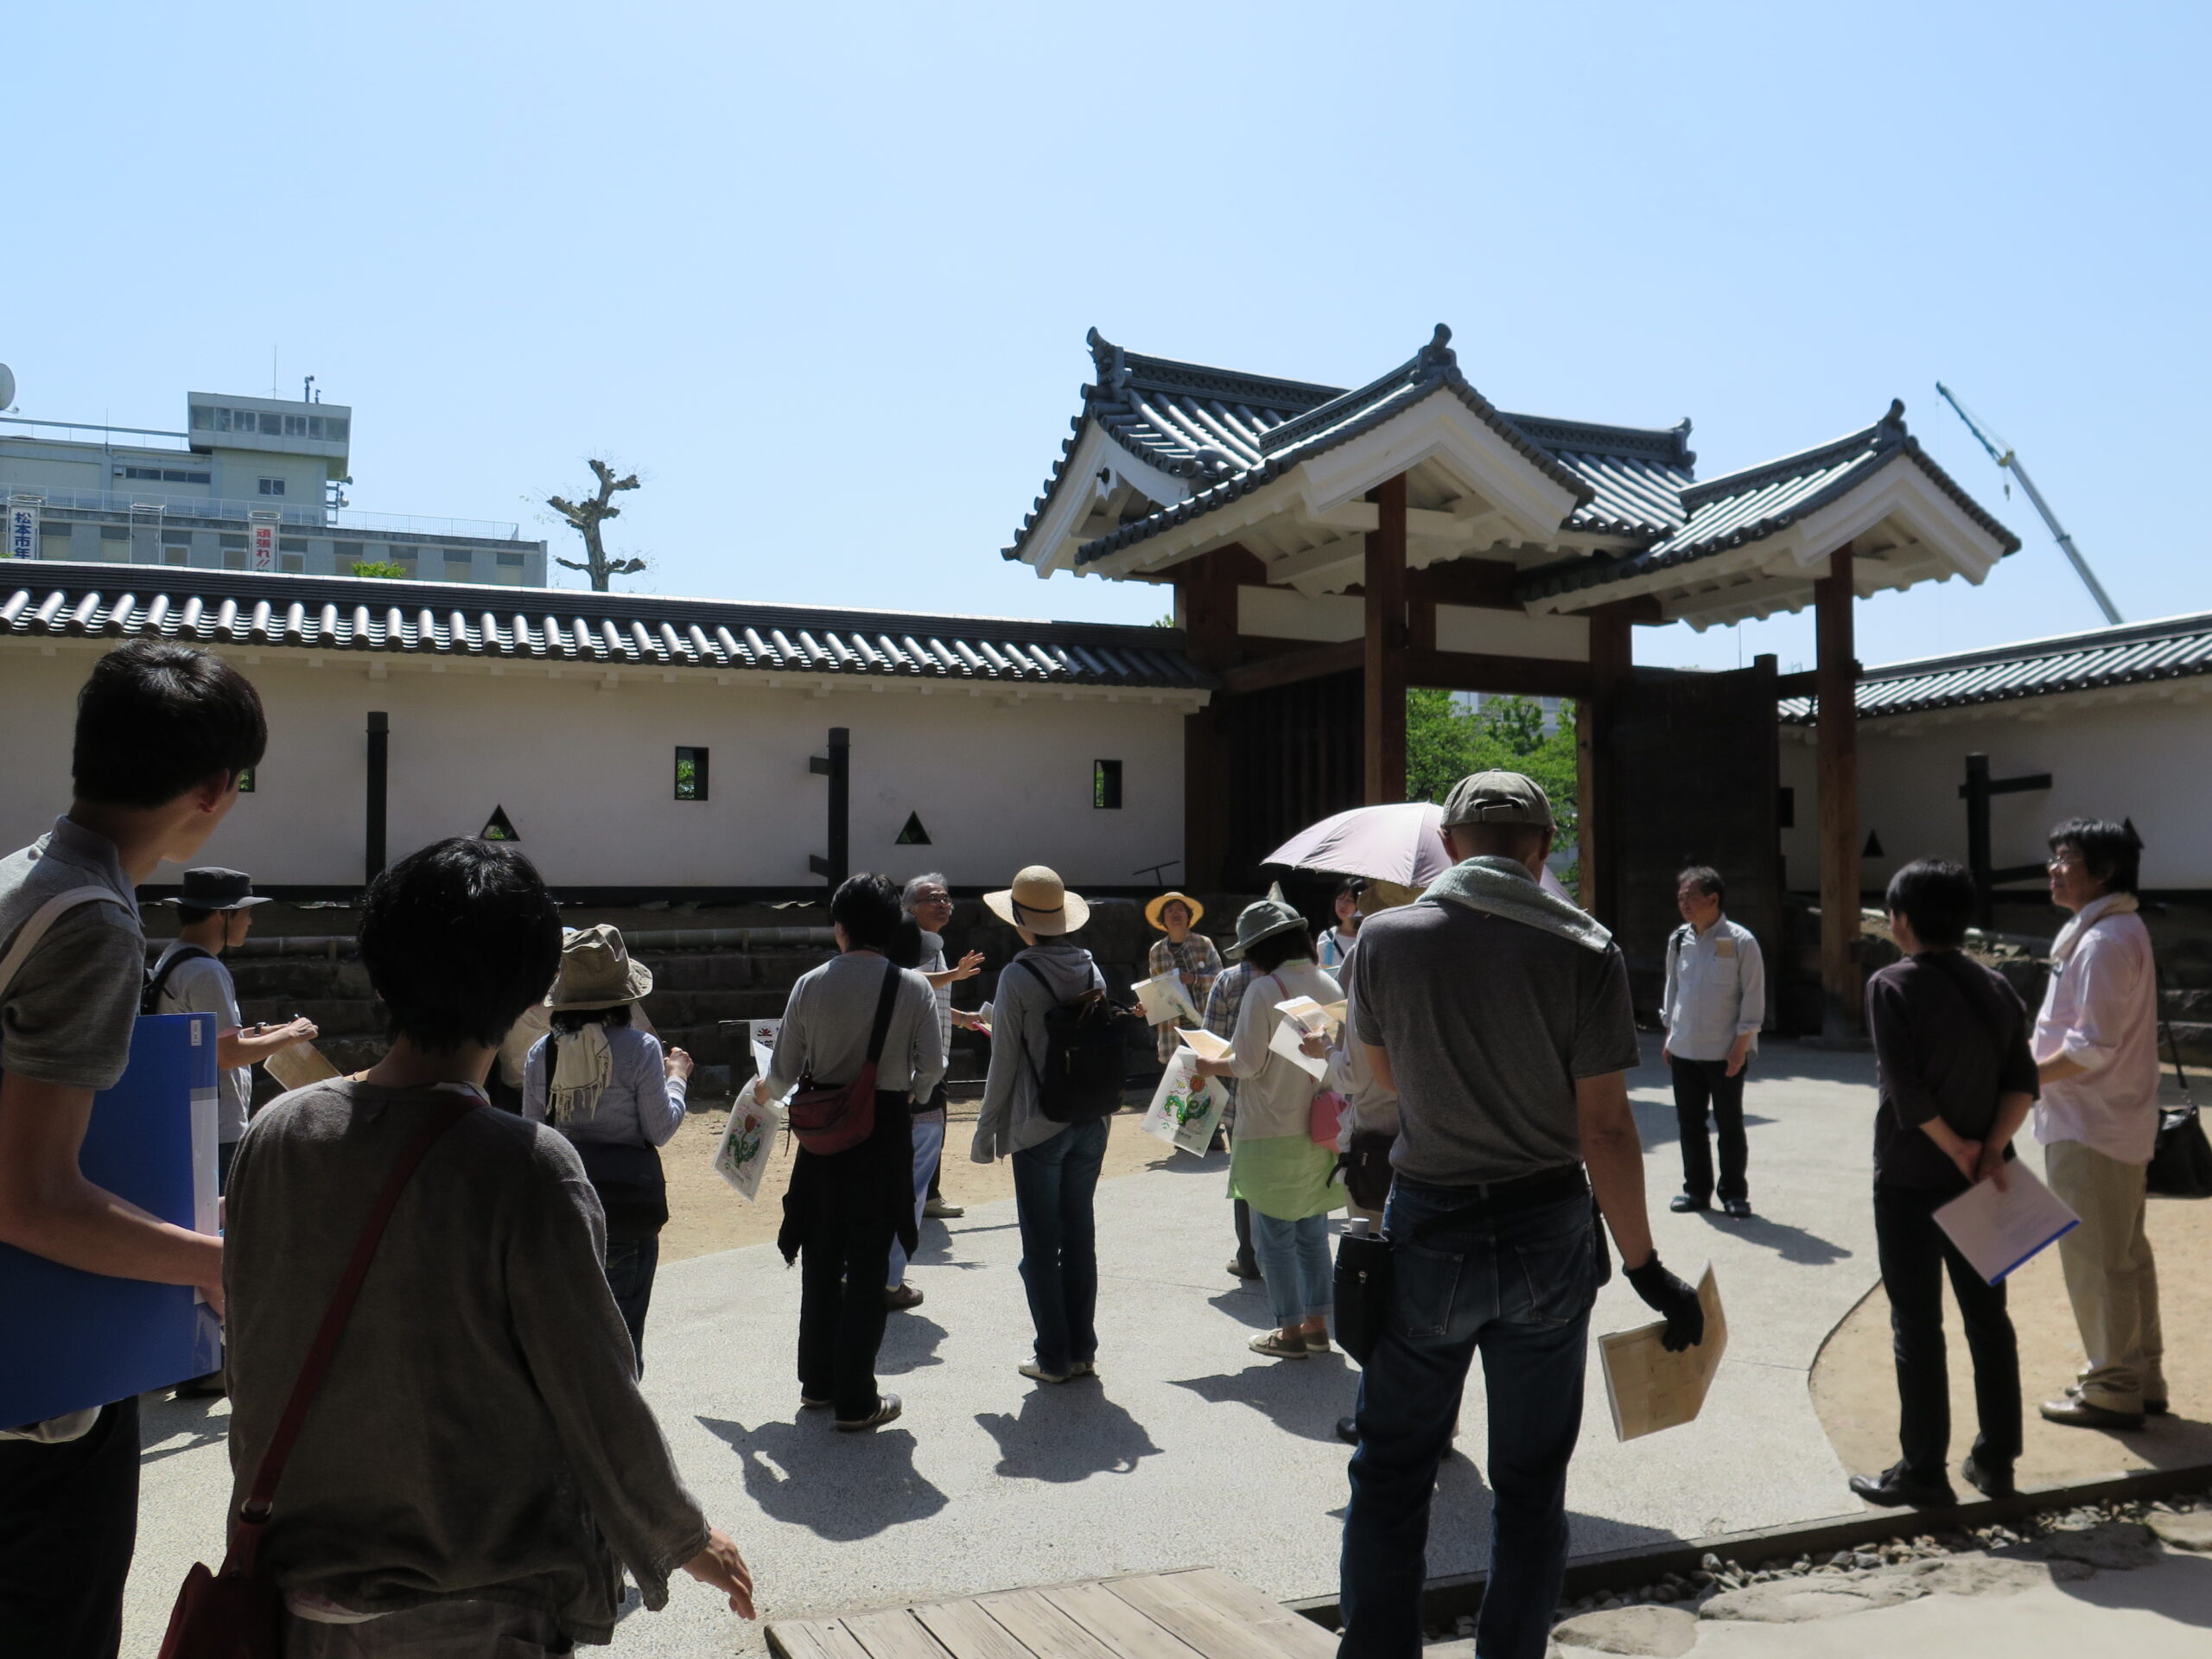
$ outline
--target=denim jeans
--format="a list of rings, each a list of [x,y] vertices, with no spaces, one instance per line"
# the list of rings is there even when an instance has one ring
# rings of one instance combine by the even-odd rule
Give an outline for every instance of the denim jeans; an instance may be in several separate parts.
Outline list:
[[[632,1339],[638,1372],[642,1375],[643,1332],[657,1268],[658,1246],[657,1235],[639,1238],[608,1239],[603,1259],[607,1282]]]
[[[1568,1548],[1564,1485],[1582,1414],[1587,1327],[1596,1281],[1592,1207],[1587,1194],[1410,1239],[1415,1224],[1457,1208],[1471,1195],[1397,1177],[1388,1205],[1386,1232],[1395,1240],[1395,1278],[1382,1332],[1362,1376],[1341,1569],[1342,1659],[1417,1659],[1430,1507],[1439,1465],[1448,1447],[1473,1356],[1481,1352],[1488,1403],[1488,1471],[1494,1496],[1488,1586],[1478,1620],[1477,1652],[1485,1659],[1542,1659],[1556,1611]]]
[[[1687,1196],[1702,1204],[1716,1196],[1712,1141],[1708,1139],[1708,1111],[1719,1148],[1719,1171],[1716,1195],[1723,1200],[1748,1198],[1748,1145],[1744,1114],[1744,1095],[1749,1064],[1730,1077],[1725,1060],[1688,1060],[1676,1055],[1669,1059]]]
[[[1069,1126],[1049,1140],[1012,1154],[1022,1254],[1020,1268],[1035,1332],[1035,1361],[1046,1372],[1065,1374],[1072,1362],[1095,1360],[1097,1347],[1095,1322],[1097,1283],[1093,1201],[1108,1139],[1108,1120],[1103,1118]]]
[[[918,1229],[931,1185],[934,1182],[946,1132],[945,1109],[940,1107],[912,1116],[913,1165],[916,1224]],[[895,1288],[902,1285],[908,1258],[903,1246],[894,1241],[889,1260],[887,1287]]]
[[[1254,1252],[1272,1303],[1273,1316],[1278,1329],[1294,1327],[1311,1316],[1326,1314],[1333,1303],[1333,1268],[1329,1248],[1330,1225],[1326,1215],[1292,1220],[1279,1219],[1255,1210],[1251,1212]]]

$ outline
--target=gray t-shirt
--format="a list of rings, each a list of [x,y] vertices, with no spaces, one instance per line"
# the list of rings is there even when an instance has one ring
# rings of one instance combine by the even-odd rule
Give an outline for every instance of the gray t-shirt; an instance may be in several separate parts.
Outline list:
[[[771,1098],[780,1098],[807,1075],[819,1086],[849,1083],[863,1069],[887,964],[882,955],[862,952],[840,956],[801,976],[793,988],[772,1057],[768,1083]],[[946,1070],[933,989],[919,971],[902,970],[877,1071],[878,1089],[926,1100]]]
[[[1399,1092],[1400,1135],[1393,1151],[1393,1167],[1414,1180],[1461,1187],[1511,1179],[1580,1160],[1574,1082],[1633,1067],[1639,1059],[1624,959],[1616,944],[1601,954],[1535,927],[1480,912],[1459,903],[1431,899],[1379,913],[1363,925],[1348,982],[1357,1039],[1388,1051]]]
[[[205,1013],[214,1014],[218,1033],[243,1027],[232,977],[225,963],[212,957],[194,957],[177,964],[164,981],[156,1012],[162,1014]],[[248,1119],[253,1075],[250,1065],[218,1071],[219,1141],[226,1145],[242,1138]],[[155,966],[156,975],[184,946],[174,942],[165,948]]]
[[[45,838],[0,861],[0,955],[4,955],[24,923],[48,899],[79,887],[105,886],[124,902],[86,901],[57,918],[0,998],[0,1070],[48,1084],[99,1090],[112,1086],[124,1072],[144,980],[144,942],[131,885],[122,871],[114,843],[63,817]]]

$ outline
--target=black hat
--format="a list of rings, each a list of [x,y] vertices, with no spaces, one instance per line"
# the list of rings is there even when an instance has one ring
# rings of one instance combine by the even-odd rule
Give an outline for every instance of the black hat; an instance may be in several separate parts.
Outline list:
[[[203,868],[186,870],[179,893],[162,902],[184,907],[209,911],[234,911],[269,901],[268,898],[252,895],[250,876],[244,873],[220,868]]]

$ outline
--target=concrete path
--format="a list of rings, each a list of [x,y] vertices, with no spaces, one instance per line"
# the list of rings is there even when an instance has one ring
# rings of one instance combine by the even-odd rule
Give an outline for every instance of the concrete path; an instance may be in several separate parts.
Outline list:
[[[791,1356],[798,1285],[770,1247],[748,1248],[676,1263],[661,1274],[648,1328],[646,1389],[693,1490],[753,1564],[765,1615],[787,1617],[1135,1570],[1215,1564],[1280,1599],[1333,1591],[1347,1458],[1332,1427],[1351,1407],[1357,1372],[1339,1357],[1274,1363],[1247,1351],[1245,1338],[1269,1322],[1264,1294],[1222,1271],[1233,1243],[1220,1159],[1123,1178],[1100,1189],[1102,1380],[1039,1389],[1014,1374],[1030,1350],[1012,1204],[981,1205],[946,1231],[931,1223],[915,1277],[930,1299],[918,1313],[893,1317],[883,1385],[905,1395],[905,1419],[874,1437],[840,1437],[812,1413],[799,1421]],[[1633,1081],[1661,1254],[1687,1278],[1711,1258],[1730,1315],[1732,1348],[1700,1422],[1624,1446],[1615,1442],[1593,1357],[1583,1439],[1568,1490],[1578,1552],[1815,1518],[1854,1507],[1808,1397],[1808,1374],[1823,1338],[1876,1279],[1870,1219],[1871,1061],[1773,1045],[1756,1060],[1749,1095],[1754,1220],[1743,1224],[1664,1212],[1680,1179],[1671,1102],[1653,1043]],[[226,1474],[219,1409],[160,1406],[149,1410],[143,1516],[125,1653],[151,1654],[175,1588],[191,1559],[216,1555]],[[1433,1575],[1481,1567],[1487,1544],[1484,1405],[1471,1389],[1460,1445],[1441,1478],[1430,1560]],[[758,1637],[686,1580],[664,1612],[626,1619],[617,1653],[690,1656],[756,1650]],[[1601,1294],[1594,1328],[1619,1329],[1650,1318],[1619,1277]]]

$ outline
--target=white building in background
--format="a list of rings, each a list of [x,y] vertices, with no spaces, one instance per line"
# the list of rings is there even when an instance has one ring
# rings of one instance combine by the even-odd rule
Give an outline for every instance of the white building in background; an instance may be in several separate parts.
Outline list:
[[[415,579],[528,587],[546,585],[546,543],[522,538],[518,524],[361,512],[344,505],[353,416],[348,405],[193,391],[183,430],[138,429],[0,415],[0,499],[7,502],[8,556],[347,576],[357,562],[397,565]]]

